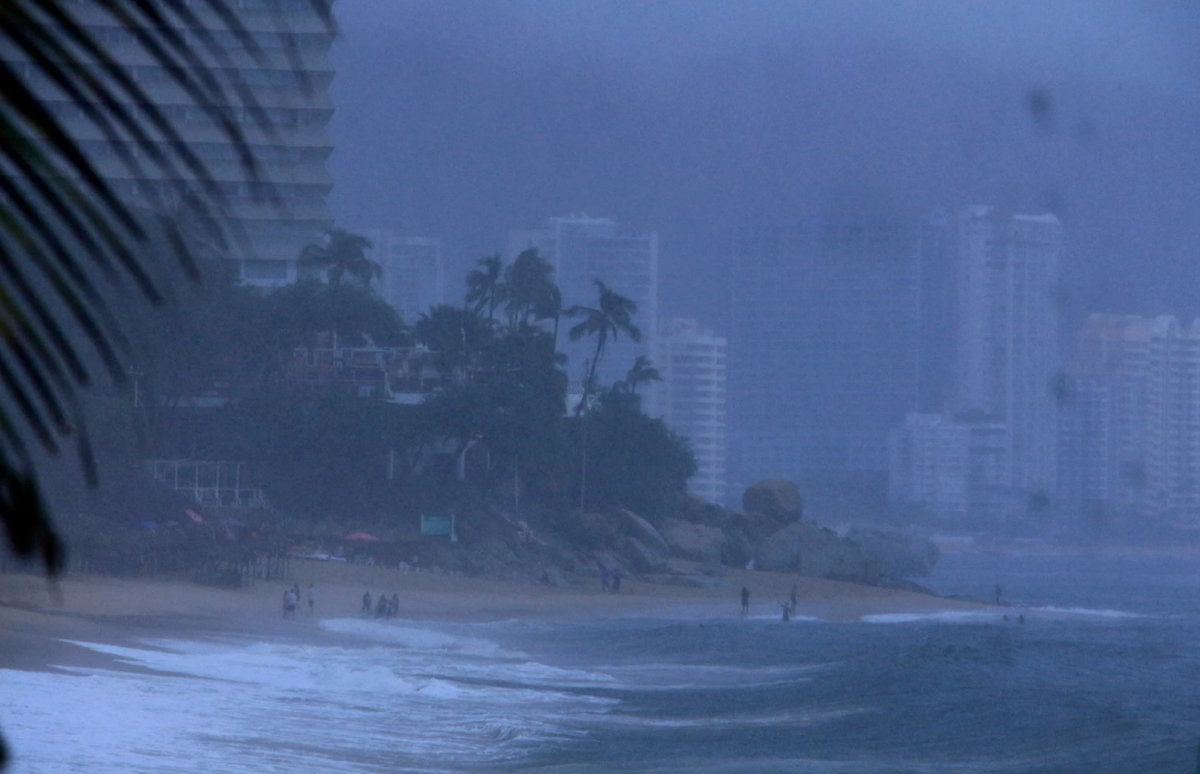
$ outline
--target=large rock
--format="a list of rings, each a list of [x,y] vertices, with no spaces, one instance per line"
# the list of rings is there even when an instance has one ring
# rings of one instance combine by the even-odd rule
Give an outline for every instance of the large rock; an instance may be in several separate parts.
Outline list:
[[[940,557],[940,551],[934,543],[927,539],[889,530],[855,527],[848,532],[847,538],[859,545],[868,558],[879,565],[881,573],[895,579],[929,576]]]
[[[678,519],[688,522],[722,529],[730,525],[736,517],[734,513],[720,506],[693,495],[684,495],[674,509],[674,514]]]
[[[649,546],[636,538],[625,537],[618,547],[620,557],[629,563],[637,573],[650,573],[663,572],[668,569],[665,542],[662,550]]]
[[[766,516],[776,521],[789,523],[800,520],[803,514],[803,502],[797,486],[790,481],[774,479],[762,481],[748,487],[743,494],[743,507],[747,514],[756,514]]]
[[[665,524],[663,532],[672,555],[693,561],[716,564],[724,562],[728,540],[726,534],[718,528],[695,523],[672,521]]]
[[[758,541],[754,553],[755,569],[767,571],[791,572],[807,576],[872,583],[878,581],[878,570],[867,558],[859,546],[829,530],[807,522],[795,522]]]
[[[669,550],[668,543],[660,532],[646,520],[634,513],[626,509],[618,509],[610,516],[619,536],[635,539],[657,553],[665,555]]]

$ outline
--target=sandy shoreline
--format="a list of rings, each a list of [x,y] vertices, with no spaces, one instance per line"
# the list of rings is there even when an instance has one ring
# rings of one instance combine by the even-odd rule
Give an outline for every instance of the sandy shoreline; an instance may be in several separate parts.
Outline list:
[[[359,616],[362,592],[399,594],[399,619],[467,622],[515,619],[562,620],[641,617],[680,619],[737,618],[738,592],[743,584],[751,590],[751,616],[776,616],[796,582],[799,601],[797,615],[841,622],[875,614],[986,609],[983,605],[909,592],[772,573],[729,571],[718,588],[707,589],[627,581],[618,595],[591,588],[547,586],[526,582],[477,579],[317,561],[294,560],[292,578],[305,591],[310,582],[316,586],[315,614],[309,613],[305,602],[295,622],[283,620],[281,602],[285,581],[264,582],[239,590],[218,589],[181,581],[124,579],[95,576],[71,576],[53,586],[37,574],[0,574],[0,667],[26,669],[61,664],[84,666],[100,657],[67,642],[73,640],[117,643],[158,636],[253,635],[269,638],[320,633],[316,620]]]

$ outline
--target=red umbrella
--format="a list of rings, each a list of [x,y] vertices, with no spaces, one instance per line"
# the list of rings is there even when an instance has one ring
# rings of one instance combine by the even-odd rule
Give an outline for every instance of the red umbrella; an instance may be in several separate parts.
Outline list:
[[[343,539],[348,541],[365,542],[379,542],[381,539],[364,531],[358,531],[345,536]]]

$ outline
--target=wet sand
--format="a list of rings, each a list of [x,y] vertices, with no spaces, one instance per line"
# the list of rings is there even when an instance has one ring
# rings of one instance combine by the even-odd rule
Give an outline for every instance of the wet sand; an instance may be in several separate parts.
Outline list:
[[[28,669],[57,664],[84,666],[101,657],[69,644],[70,640],[120,642],[157,636],[208,635],[302,636],[317,633],[316,619],[359,616],[362,592],[398,594],[400,619],[466,621],[648,617],[702,619],[739,616],[739,589],[744,585],[751,590],[751,616],[776,616],[795,582],[799,599],[797,615],[829,620],[852,620],[871,614],[983,609],[983,605],[915,593],[782,574],[729,570],[714,588],[698,588],[625,580],[620,595],[594,588],[472,578],[321,561],[292,560],[292,581],[300,584],[303,599],[295,620],[283,620],[281,600],[288,581],[260,581],[251,587],[234,590],[207,587],[185,581],[122,579],[97,576],[70,576],[54,584],[35,574],[0,573],[0,667]],[[317,587],[314,613],[307,609],[307,584]]]

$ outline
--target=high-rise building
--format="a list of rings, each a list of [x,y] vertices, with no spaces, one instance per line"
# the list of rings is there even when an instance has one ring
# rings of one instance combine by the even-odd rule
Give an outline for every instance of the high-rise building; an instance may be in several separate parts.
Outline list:
[[[687,438],[697,461],[697,472],[689,482],[689,491],[711,502],[723,503],[726,492],[726,339],[700,326],[694,319],[668,318],[659,322],[655,361],[663,380],[658,389],[657,410],[670,429]]]
[[[920,404],[921,375],[920,321],[923,259],[921,226],[891,218],[844,217],[786,227],[746,229],[734,239],[728,254],[730,303],[730,446],[731,482],[744,486],[760,478],[785,478],[806,482],[848,475],[873,479],[882,493],[887,467],[887,433]]]
[[[657,325],[658,234],[624,234],[611,219],[570,216],[551,218],[543,228],[509,232],[509,260],[514,259],[521,251],[533,247],[553,266],[557,283],[562,293],[564,309],[576,306],[596,307],[597,301],[596,280],[602,281],[616,292],[632,300],[638,306],[633,321],[641,333],[641,342],[636,342],[623,335],[609,341],[595,373],[601,385],[609,385],[623,379],[638,355],[652,358]],[[595,348],[594,339],[569,343],[564,335],[560,346],[568,358],[567,371],[573,393],[578,393]]]
[[[889,470],[889,500],[921,511],[921,516],[952,524],[998,524],[1005,521],[1011,510],[1007,451],[1008,443],[1006,426],[991,422],[949,417],[943,414],[912,413],[891,434]]]
[[[1121,514],[1141,514],[1145,511],[1147,448],[1149,427],[1151,343],[1157,332],[1169,328],[1164,322],[1134,316],[1093,314],[1087,319],[1075,340],[1073,351],[1066,362],[1059,414],[1059,496],[1067,511],[1090,521],[1111,519]]]
[[[1147,318],[1095,314],[1087,320],[1079,336],[1070,369],[1061,421],[1061,485],[1064,501],[1082,516],[1154,523],[1183,523],[1194,526],[1200,519],[1200,320],[1186,327],[1170,316]]]
[[[327,129],[333,110],[328,91],[334,74],[328,55],[334,34],[309,3],[294,0],[266,3],[256,0],[230,4],[268,60],[257,62],[206,3],[188,3],[189,9],[202,23],[211,22],[211,39],[226,47],[223,57],[214,56],[192,30],[181,28],[177,32],[196,43],[192,51],[220,74],[232,69],[272,127],[265,132],[236,89],[226,87],[225,117],[240,129],[260,163],[263,186],[246,173],[228,136],[146,52],[125,26],[118,24],[98,3],[85,0],[72,5],[72,12],[172,123],[191,151],[202,161],[225,195],[226,216],[234,227],[226,257],[237,262],[238,276],[248,283],[270,285],[294,280],[296,259],[304,245],[314,240],[330,221],[325,199],[332,185],[325,164],[332,148]],[[51,82],[38,78],[32,86],[70,135],[76,139],[116,192],[131,203],[170,212],[173,196],[167,180],[157,174],[135,177],[93,123]],[[0,53],[20,73],[32,79],[36,72],[19,51]],[[270,186],[279,202],[273,203],[265,197]],[[141,112],[130,102],[124,106],[136,115]],[[160,137],[147,123],[145,128],[151,137]]]
[[[378,286],[381,297],[400,313],[404,321],[411,325],[432,307],[445,302],[445,271],[440,240],[435,238],[400,236],[387,229],[369,229],[362,232],[373,243],[368,257],[380,264],[381,274]]]
[[[990,206],[971,206],[960,211],[954,245],[957,268],[958,333],[955,411],[979,414],[1009,426],[1010,466],[1014,491],[1034,497],[1048,496],[1056,487],[1059,260],[1062,244],[1062,226],[1054,215],[1027,215],[1007,213]]]

